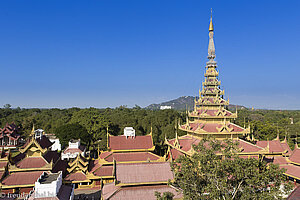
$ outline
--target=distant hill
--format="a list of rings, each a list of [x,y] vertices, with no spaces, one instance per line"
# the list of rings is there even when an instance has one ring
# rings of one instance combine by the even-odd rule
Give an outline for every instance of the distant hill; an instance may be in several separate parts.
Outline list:
[[[191,96],[183,96],[176,99],[165,102],[164,102],[157,104],[152,104],[146,107],[146,109],[157,110],[161,108],[161,106],[171,106],[172,109],[179,110],[184,110],[186,109],[186,105],[191,111],[193,109],[194,105],[194,101],[195,97]],[[234,105],[230,104],[228,107],[229,110],[234,110],[236,109],[236,105]],[[245,109],[246,107],[238,105],[237,108],[240,109]]]

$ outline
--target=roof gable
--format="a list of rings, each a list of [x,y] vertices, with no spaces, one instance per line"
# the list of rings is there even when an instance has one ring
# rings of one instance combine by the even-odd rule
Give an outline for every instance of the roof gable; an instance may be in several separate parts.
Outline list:
[[[30,141],[29,139],[28,141],[23,148],[19,150],[21,153],[25,153],[28,149],[32,147],[36,147],[37,149],[35,150],[38,150],[43,153],[44,153],[48,150],[46,148],[42,148],[41,146],[34,137],[31,137]]]

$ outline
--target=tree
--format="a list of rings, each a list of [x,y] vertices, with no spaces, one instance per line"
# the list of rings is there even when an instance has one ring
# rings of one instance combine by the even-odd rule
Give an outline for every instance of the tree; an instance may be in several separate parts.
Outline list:
[[[173,193],[169,192],[164,192],[162,196],[161,197],[161,193],[159,192],[155,192],[155,197],[156,195],[157,200],[173,200],[173,198],[175,195]]]
[[[248,159],[243,159],[238,157],[237,144],[231,140],[221,142],[211,139],[207,140],[203,140],[196,146],[194,145],[195,154],[186,157],[182,156],[175,161],[172,167],[175,173],[175,186],[179,187],[183,189],[184,199],[221,199],[225,200],[230,199],[238,199],[242,200],[247,199],[280,199],[283,192],[279,189],[282,183],[284,186],[284,191],[287,192],[291,190],[291,185],[283,182],[287,179],[283,174],[283,169],[280,170],[278,166],[273,164],[267,164],[266,162],[252,158]]]
[[[85,127],[91,139],[89,141],[91,145],[92,146],[101,141],[100,144],[102,147],[106,146],[106,130],[110,125],[110,123],[108,119],[99,112],[99,109],[91,108],[87,109],[83,109],[78,111],[74,113],[70,121],[73,123],[78,123],[84,127]]]
[[[84,143],[88,143],[89,141],[89,135],[87,131],[84,127],[77,123],[72,123],[74,124],[69,124],[63,125],[57,128],[55,132],[60,141],[63,146],[66,146],[71,139],[79,139]]]
[[[11,107],[11,105],[9,104],[5,104],[4,107],[4,109],[10,109]]]

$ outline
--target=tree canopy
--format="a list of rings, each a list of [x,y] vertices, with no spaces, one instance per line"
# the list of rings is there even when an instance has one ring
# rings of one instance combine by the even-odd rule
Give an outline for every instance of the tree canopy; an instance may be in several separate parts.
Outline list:
[[[291,185],[285,182],[286,178],[283,174],[283,169],[280,170],[278,166],[273,164],[268,164],[264,161],[252,158],[246,159],[240,158],[237,153],[238,153],[237,144],[231,140],[229,140],[222,142],[211,139],[207,140],[203,140],[196,146],[194,146],[195,152],[191,157],[187,156],[181,156],[174,162],[172,167],[175,173],[175,181],[173,185],[183,189],[184,199],[221,199],[225,200],[230,199],[248,200],[259,199],[282,199],[281,195],[291,190]],[[282,183],[284,187],[284,190],[279,190]]]
[[[169,192],[165,192],[162,194],[159,192],[155,192],[155,197],[156,195],[157,200],[173,200],[173,198],[175,195],[173,193]]]
[[[55,132],[56,132],[56,136],[58,137],[60,141],[63,146],[66,146],[71,139],[79,139],[85,144],[89,142],[89,135],[85,127],[77,123],[71,123],[73,124],[69,124],[63,125],[57,128]]]
[[[91,147],[99,147],[104,151],[106,147],[106,129],[108,125],[110,135],[118,135],[123,134],[124,127],[129,126],[134,127],[137,135],[144,135],[149,133],[152,126],[153,130],[153,139],[156,146],[155,153],[162,155],[165,153],[166,148],[163,144],[164,138],[175,138],[175,120],[181,118],[181,123],[185,118],[185,113],[177,110],[149,110],[136,106],[133,108],[129,108],[122,106],[113,109],[111,108],[102,109],[94,108],[88,108],[82,109],[78,108],[60,109],[42,109],[34,108],[30,109],[12,108],[7,105],[0,109],[0,125],[1,129],[7,123],[15,122],[23,136],[26,137],[30,134],[33,124],[38,128],[44,129],[46,133],[56,134],[56,129],[67,124],[78,123],[87,129],[89,136],[89,143]],[[289,144],[293,150],[294,144],[300,136],[300,111],[253,110],[243,109],[238,111],[238,117],[234,122],[243,127],[245,122],[247,127],[249,122],[255,138],[261,140],[271,140],[276,138],[278,132],[281,140],[286,136]],[[178,131],[179,136],[187,133]]]

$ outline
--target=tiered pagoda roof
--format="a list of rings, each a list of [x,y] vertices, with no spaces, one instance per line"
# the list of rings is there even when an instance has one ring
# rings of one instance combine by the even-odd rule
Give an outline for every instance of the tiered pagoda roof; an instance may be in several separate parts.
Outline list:
[[[169,155],[168,159],[176,160],[179,156],[183,155],[187,155],[191,156],[194,152],[193,145],[197,145],[200,143],[201,139],[200,140],[197,136],[191,135],[187,135],[179,137],[178,138],[177,134],[175,139],[165,140],[165,145],[166,143],[169,147],[168,153]],[[233,139],[238,142],[238,147],[240,151],[239,154],[242,156],[246,157],[261,154],[268,154],[269,152],[268,146],[264,148],[241,139],[237,138],[238,139]]]
[[[13,121],[11,124],[6,123],[6,125],[2,128],[0,128],[0,146],[3,147],[15,147],[19,145],[20,139],[21,137],[19,133],[19,129]]]
[[[69,163],[67,170],[69,174],[66,176],[64,180],[68,182],[74,183],[87,182],[91,182],[89,178],[87,177],[89,174],[88,167],[89,161],[85,158],[83,157],[79,154],[76,158],[76,159]]]
[[[179,129],[199,137],[200,138],[204,138],[208,135],[213,135],[217,139],[223,139],[232,137],[237,138],[237,135],[246,134],[250,134],[250,128],[244,128],[237,125],[231,122],[230,119],[234,119],[237,118],[237,112],[233,113],[226,109],[225,105],[229,105],[229,100],[224,99],[224,91],[220,87],[221,83],[218,78],[219,74],[216,61],[214,60],[216,56],[215,51],[214,38],[213,40],[214,30],[212,21],[212,17],[211,19],[209,29],[209,34],[208,57],[209,60],[206,64],[205,80],[202,84],[202,90],[199,91],[199,98],[195,99],[194,110],[190,112],[187,112],[187,119],[185,124],[179,125]]]
[[[231,120],[237,118],[237,112],[233,113],[226,109],[226,105],[229,105],[229,100],[224,99],[224,90],[221,90],[220,85],[221,83],[218,78],[219,74],[217,68],[214,40],[213,38],[214,32],[213,22],[211,17],[209,29],[208,61],[206,64],[205,80],[202,84],[202,90],[199,91],[199,98],[195,99],[194,110],[190,112],[187,110],[187,118],[184,124],[177,123],[179,129],[187,132],[187,135],[179,137],[177,136],[173,139],[165,140],[165,144],[169,145],[167,159],[175,160],[182,155],[191,155],[195,152],[192,146],[199,144],[202,139],[212,136],[217,140],[232,139],[239,143],[239,156],[243,158],[251,158],[264,159],[264,160],[282,165],[287,163],[287,158],[292,152],[286,140],[280,141],[278,134],[277,138],[271,141],[258,141],[253,138],[250,138],[250,127],[241,127],[233,123]],[[248,135],[248,142],[238,137],[242,135]],[[292,155],[290,159],[294,159]],[[290,164],[291,160],[288,161]]]

